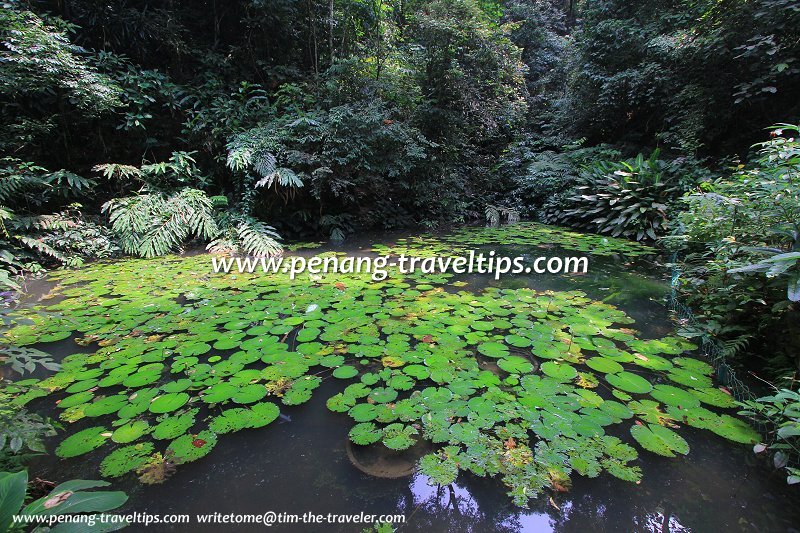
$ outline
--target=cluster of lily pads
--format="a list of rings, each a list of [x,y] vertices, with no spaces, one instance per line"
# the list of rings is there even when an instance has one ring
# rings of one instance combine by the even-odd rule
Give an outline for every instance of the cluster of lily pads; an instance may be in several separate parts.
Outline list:
[[[354,421],[348,437],[355,444],[404,451],[424,439],[437,446],[419,461],[419,468],[435,484],[451,484],[462,471],[501,479],[520,506],[547,488],[567,490],[573,473],[593,477],[605,472],[630,482],[639,480],[638,448],[664,456],[689,453],[688,443],[677,431],[683,426],[705,429],[737,442],[755,442],[759,436],[743,421],[721,411],[734,405],[729,394],[713,385],[711,366],[685,355],[693,346],[679,337],[639,339],[626,313],[576,290],[560,292],[493,288],[472,292],[448,273],[396,275],[378,283],[361,274],[300,275],[295,281],[279,274],[212,275],[208,256],[97,263],[81,269],[54,273],[55,289],[28,313],[31,324],[18,325],[6,332],[7,342],[22,346],[70,339],[83,349],[64,358],[60,371],[47,377],[16,382],[17,402],[33,409],[49,403],[57,406],[59,418],[71,428],[55,452],[67,459],[90,453],[105,453],[99,473],[111,478],[135,472],[144,483],[162,482],[178,465],[205,457],[224,433],[264,427],[279,418],[281,407],[306,403],[325,378],[342,381],[342,391],[327,400],[327,408]],[[583,249],[647,250],[639,245],[604,237],[585,236],[538,225],[517,225],[495,229],[462,230],[452,237],[462,244],[561,242]],[[412,246],[418,254],[453,241],[431,237]]]
[[[640,243],[593,234],[584,234],[559,227],[546,225],[534,222],[521,222],[516,224],[497,227],[479,227],[465,226],[443,235],[432,235],[428,234],[399,239],[393,244],[376,244],[371,248],[375,252],[387,255],[391,254],[412,253],[419,257],[448,254],[462,255],[469,250],[477,247],[490,246],[518,248],[535,246],[550,247],[555,245],[575,252],[588,252],[596,256],[623,255],[630,258],[654,254],[656,250]]]

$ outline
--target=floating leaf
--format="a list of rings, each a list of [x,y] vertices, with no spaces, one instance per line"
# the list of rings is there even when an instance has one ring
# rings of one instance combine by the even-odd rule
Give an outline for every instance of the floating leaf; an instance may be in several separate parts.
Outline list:
[[[405,425],[398,423],[388,425],[384,428],[382,441],[385,446],[393,450],[403,450],[412,446],[415,442],[413,436],[418,433],[414,427]]]
[[[652,389],[652,385],[644,378],[636,374],[625,371],[615,374],[608,374],[604,377],[608,383],[620,390],[631,393],[640,394],[644,394],[650,392]]]
[[[203,457],[209,453],[216,444],[217,438],[215,434],[209,431],[202,431],[195,435],[189,434],[184,435],[172,441],[168,447],[168,451],[173,454],[176,463],[180,464],[194,461]]]
[[[365,422],[354,425],[349,432],[349,437],[352,442],[359,445],[368,445],[379,441],[383,436],[383,431],[377,428],[376,424],[369,422]]]
[[[564,363],[560,363],[553,361],[547,361],[540,366],[543,373],[559,381],[565,382],[574,379],[577,375],[577,370],[568,364]]]
[[[630,432],[636,441],[645,449],[659,455],[670,457],[674,457],[676,452],[683,455],[689,454],[689,446],[687,442],[675,432],[663,426],[651,424],[646,425],[635,425],[631,427]]]
[[[358,371],[355,367],[351,366],[342,366],[335,369],[332,373],[333,376],[340,379],[349,379],[354,377],[358,375]]]
[[[495,342],[486,342],[478,345],[478,352],[485,356],[493,358],[499,358],[507,356],[509,351],[507,346],[501,343]]]
[[[91,427],[78,432],[64,439],[56,449],[56,455],[63,458],[75,457],[89,452],[103,445],[110,434],[104,427]]]
[[[623,371],[623,366],[617,362],[611,359],[603,357],[594,357],[586,360],[585,364],[592,369],[605,374],[615,374]]]
[[[458,474],[458,465],[455,460],[448,456],[437,453],[434,453],[423,456],[420,460],[419,465],[420,472],[429,477],[429,484],[436,485],[449,485],[455,482]]]
[[[171,416],[164,419],[153,428],[152,434],[153,438],[163,440],[174,439],[187,432],[194,423],[197,411],[196,409],[178,416]]]
[[[510,373],[523,374],[530,373],[533,369],[533,365],[527,359],[517,356],[504,357],[498,361],[498,367]]]
[[[179,393],[172,393],[157,397],[150,403],[149,410],[154,413],[161,414],[175,411],[187,403],[190,397],[185,393],[181,392]]]
[[[149,430],[149,425],[147,421],[139,420],[120,426],[112,433],[111,440],[118,443],[129,443],[139,438]]]
[[[379,387],[374,389],[370,392],[369,397],[377,403],[388,403],[394,401],[398,395],[397,391],[391,388],[387,387]]]
[[[152,443],[147,442],[123,447],[113,451],[107,456],[103,460],[100,465],[100,472],[103,477],[120,477],[128,473],[136,470],[146,463],[149,457],[153,452],[154,447]]]

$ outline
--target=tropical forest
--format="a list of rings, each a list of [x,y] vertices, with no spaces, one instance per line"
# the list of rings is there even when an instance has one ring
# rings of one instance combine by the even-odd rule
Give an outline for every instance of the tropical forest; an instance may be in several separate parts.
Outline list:
[[[800,527],[800,0],[0,0],[0,532],[70,533],[127,531],[431,533],[604,532],[787,532]]]

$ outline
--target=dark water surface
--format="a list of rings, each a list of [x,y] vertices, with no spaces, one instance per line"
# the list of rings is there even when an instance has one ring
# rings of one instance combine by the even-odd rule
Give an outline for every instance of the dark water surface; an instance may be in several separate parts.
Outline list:
[[[292,420],[222,436],[210,457],[181,466],[163,485],[142,486],[131,475],[113,485],[131,495],[125,510],[154,514],[245,513],[395,514],[406,515],[406,523],[397,527],[400,532],[634,531],[707,532],[730,531],[778,532],[797,531],[800,521],[797,491],[786,486],[782,476],[756,461],[748,446],[733,444],[708,432],[684,428],[681,433],[692,447],[688,456],[668,459],[643,451],[638,462],[644,474],[640,484],[632,484],[604,474],[595,480],[574,475],[571,491],[538,498],[529,509],[514,508],[499,481],[462,474],[451,489],[430,487],[421,473],[393,479],[370,476],[355,466],[348,452],[347,433],[353,422],[344,414],[332,413],[324,406],[327,399],[342,389],[341,382],[326,380],[306,405],[280,408]],[[506,277],[498,281],[478,275],[461,277],[475,291],[487,285],[561,290],[581,289],[626,311],[643,337],[663,336],[674,330],[663,302],[667,288],[664,271],[643,260],[631,265],[620,259],[592,257],[588,275],[562,277],[545,275]],[[193,516],[191,525],[150,527],[147,531],[361,531],[364,526],[298,525],[249,526],[198,525]],[[43,478],[61,480],[76,477],[96,477],[96,464],[87,469],[86,459],[61,461],[53,455],[35,461],[30,470]],[[77,347],[68,339],[46,347],[58,357],[75,352]],[[390,457],[361,457],[355,460],[387,461],[402,470],[409,457]],[[146,530],[140,526],[131,526],[128,531]],[[555,249],[539,252],[558,256]]]

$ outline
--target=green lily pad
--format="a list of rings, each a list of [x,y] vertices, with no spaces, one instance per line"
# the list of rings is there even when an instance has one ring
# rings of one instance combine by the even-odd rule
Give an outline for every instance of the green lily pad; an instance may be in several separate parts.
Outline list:
[[[670,385],[660,384],[656,384],[650,394],[653,398],[667,405],[671,405],[687,408],[699,407],[701,401],[688,391]]]
[[[674,457],[676,453],[684,455],[688,454],[689,450],[689,446],[687,442],[675,432],[663,426],[655,424],[648,424],[647,426],[641,425],[635,425],[631,427],[630,432],[633,437],[643,448],[656,454],[668,457]]]
[[[207,388],[202,397],[202,398],[206,403],[213,404],[220,403],[231,399],[236,394],[239,392],[239,388],[229,383],[222,382]]]
[[[70,458],[85,454],[103,445],[111,434],[105,427],[91,427],[78,432],[68,437],[62,441],[56,449],[56,455],[62,458]]]
[[[623,366],[614,360],[603,357],[594,357],[586,360],[585,364],[595,371],[607,374],[615,374],[624,370]]]
[[[397,391],[391,388],[387,387],[379,387],[372,390],[369,395],[370,398],[377,403],[388,403],[394,401],[398,395]]]
[[[726,408],[736,407],[736,403],[731,394],[715,388],[704,388],[702,389],[689,389],[689,392],[697,398],[703,403],[717,407]]]
[[[359,404],[350,409],[348,414],[357,422],[366,422],[374,420],[377,416],[378,412],[376,405],[366,404]]]
[[[113,451],[103,459],[100,465],[100,472],[103,477],[120,477],[139,468],[144,465],[153,453],[154,447],[152,443],[147,442],[123,447]]]
[[[487,357],[495,358],[499,358],[504,357],[508,355],[509,351],[507,346],[501,343],[495,342],[484,342],[478,346],[478,352]]]
[[[264,398],[268,392],[267,388],[263,385],[259,384],[252,384],[241,387],[232,397],[233,402],[240,404],[249,404],[257,402]]]
[[[623,391],[636,394],[646,394],[652,390],[652,386],[649,381],[639,375],[624,371],[617,374],[607,374],[605,377],[606,381],[614,387]]]
[[[116,395],[103,398],[87,405],[83,411],[86,416],[91,417],[97,417],[117,412],[128,403],[128,398],[123,395]]]
[[[533,365],[525,358],[517,356],[509,356],[499,360],[497,364],[500,369],[513,374],[526,374],[533,371]]]
[[[153,429],[152,435],[154,439],[165,440],[169,440],[177,438],[187,432],[195,423],[195,416],[198,410],[194,409],[187,413],[176,416],[169,416],[157,424]]]
[[[182,407],[191,399],[187,393],[179,392],[181,393],[172,393],[163,395],[156,398],[150,403],[149,410],[153,413],[160,414],[172,412]]]
[[[143,435],[148,432],[149,428],[148,422],[142,420],[138,420],[121,426],[116,429],[111,436],[111,440],[118,443],[128,443],[138,439]]]
[[[173,455],[176,463],[181,464],[194,461],[206,456],[215,447],[217,440],[216,435],[210,431],[204,430],[195,435],[187,434],[179,437],[171,442],[167,448]]]
[[[58,403],[59,408],[65,409],[89,402],[94,397],[94,393],[88,391],[84,391],[79,393],[73,394],[65,398]]]
[[[340,379],[349,379],[354,377],[358,375],[358,371],[355,367],[351,366],[342,366],[335,369],[332,373],[333,376]]]
[[[570,381],[577,376],[577,370],[569,364],[552,361],[547,361],[541,365],[542,372],[547,375],[558,381],[565,382]]]
[[[449,456],[436,453],[437,454],[429,454],[422,457],[419,462],[419,471],[430,478],[428,484],[444,486],[454,483],[458,475],[458,463]]]
[[[363,445],[368,445],[379,441],[383,436],[383,431],[377,428],[376,424],[369,422],[365,422],[354,425],[349,432],[349,438],[354,444]]]
[[[409,426],[399,423],[395,423],[389,425],[384,428],[382,441],[385,446],[393,450],[404,450],[414,445],[416,441],[413,437],[419,432],[413,426]]]

